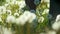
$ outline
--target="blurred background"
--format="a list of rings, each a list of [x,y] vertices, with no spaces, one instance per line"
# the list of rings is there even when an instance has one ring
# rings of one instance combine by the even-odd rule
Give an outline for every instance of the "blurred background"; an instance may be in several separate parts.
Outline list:
[[[59,16],[60,11],[60,7],[58,6],[60,6],[58,0],[0,0],[0,34],[60,34],[59,31],[60,33],[60,14]]]

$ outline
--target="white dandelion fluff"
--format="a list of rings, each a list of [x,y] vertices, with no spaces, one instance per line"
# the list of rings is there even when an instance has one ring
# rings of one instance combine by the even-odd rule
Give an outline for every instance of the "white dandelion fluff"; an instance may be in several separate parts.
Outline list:
[[[26,6],[25,1],[20,1],[18,4],[20,8],[20,9]]]
[[[47,34],[56,34],[56,31],[48,31]]]
[[[7,14],[10,15],[12,14],[11,10],[6,10]]]
[[[5,14],[6,12],[6,7],[2,6],[0,6],[0,10],[1,14]]]
[[[11,30],[10,30],[6,28],[4,28],[3,31],[4,34],[12,34]]]
[[[20,16],[20,17],[16,19],[16,24],[24,25],[28,19],[26,19],[28,18],[23,15]]]
[[[28,11],[25,11],[24,14],[23,14],[16,20],[17,24],[19,24],[24,25],[27,21],[31,22],[34,18],[35,20],[36,15]]]
[[[24,11],[24,15],[23,13],[19,18],[16,19],[16,24],[20,24],[23,25],[26,23],[29,18],[28,13],[27,15]]]
[[[19,13],[14,13],[14,16],[19,16]]]
[[[29,14],[31,15],[29,19],[29,23],[31,23],[36,19],[36,15],[33,13]]]
[[[57,15],[56,20],[56,22],[60,21],[60,15]]]
[[[42,18],[41,16],[38,20],[39,23],[43,23],[44,19],[43,15]]]
[[[6,19],[6,22],[10,23],[8,22],[15,23],[15,19],[16,20],[14,16],[10,15],[8,15]]]
[[[24,16],[25,14],[28,19],[28,22],[31,23],[32,23],[33,20],[36,19],[36,15],[35,14],[28,11],[25,11],[24,14]]]
[[[49,13],[49,9],[45,9],[42,14],[42,15],[47,14]]]
[[[54,30],[58,31],[60,27],[59,23],[54,22],[56,23],[52,24],[52,26],[53,30]]]
[[[47,3],[47,7],[49,8],[50,7],[50,3]]]

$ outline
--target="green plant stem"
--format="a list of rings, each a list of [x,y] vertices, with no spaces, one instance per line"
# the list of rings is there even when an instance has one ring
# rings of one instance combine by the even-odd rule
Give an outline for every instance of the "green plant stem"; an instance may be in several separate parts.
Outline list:
[[[26,28],[27,28],[27,32],[25,33],[30,34],[30,25],[31,24],[27,23]]]

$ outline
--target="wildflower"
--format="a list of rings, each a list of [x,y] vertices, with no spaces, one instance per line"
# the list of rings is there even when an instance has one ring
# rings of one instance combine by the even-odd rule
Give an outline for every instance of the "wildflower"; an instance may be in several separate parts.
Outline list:
[[[16,22],[19,24],[23,25],[28,21],[30,24],[36,17],[36,15],[28,11],[25,11],[17,20]]]
[[[29,23],[31,23],[36,19],[36,15],[33,13],[31,13],[31,15],[29,19]]]
[[[25,11],[24,14],[21,15],[20,17],[17,19],[17,21],[16,21],[18,24],[24,25],[29,20],[29,21],[32,21],[34,19],[35,15],[32,14],[32,13],[29,12],[29,11]],[[32,18],[31,17],[32,17]],[[31,19],[30,18],[31,18]],[[30,20],[29,19],[30,19]]]
[[[44,17],[40,17],[38,20],[39,23],[43,23],[44,19]]]
[[[24,14],[24,16],[25,14],[28,19],[28,22],[31,23],[32,23],[35,18],[36,20],[36,15],[35,14],[28,11],[25,11]]]
[[[60,28],[60,15],[57,15],[55,22],[52,26],[53,29],[58,31]]]
[[[6,7],[2,6],[0,6],[0,10],[1,14],[5,14],[6,12]]]
[[[56,31],[48,31],[47,34],[56,34]]]
[[[25,7],[26,6],[25,1],[20,1],[18,4],[20,8],[20,9]]]
[[[12,34],[11,30],[9,30],[6,28],[4,28],[3,31],[4,34]]]
[[[24,12],[25,13],[20,16],[18,16],[20,17],[16,19],[16,24],[19,24],[24,25],[27,21],[29,18],[29,17],[28,13]]]
[[[42,15],[47,14],[49,13],[49,9],[45,9],[42,14]]]
[[[47,7],[49,8],[50,7],[50,3],[47,3]]]
[[[15,23],[15,17],[11,15],[8,15],[6,21],[6,22],[10,23],[8,22]]]
[[[22,14],[17,20],[19,24],[20,23],[22,25],[24,25],[28,20],[30,16],[30,14],[24,12],[23,16]]]
[[[56,20],[56,22],[60,21],[60,15],[57,15]]]
[[[10,15],[12,14],[11,10],[6,10],[7,14]]]
[[[57,31],[59,30],[60,26],[60,24],[56,22],[53,24],[52,23],[52,28]]]
[[[28,19],[26,19],[28,18],[23,15],[20,16],[20,17],[16,19],[16,24],[24,25]]]
[[[19,16],[19,14],[18,13],[14,13],[14,16]]]

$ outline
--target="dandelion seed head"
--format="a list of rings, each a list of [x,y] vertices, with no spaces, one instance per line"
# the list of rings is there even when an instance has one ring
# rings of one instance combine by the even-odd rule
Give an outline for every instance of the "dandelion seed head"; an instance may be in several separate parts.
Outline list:
[[[56,22],[60,21],[60,15],[57,15],[56,20]]]
[[[9,15],[8,17],[7,15],[6,22],[11,23],[9,22],[14,23],[15,23],[15,17],[11,15]]]
[[[19,16],[19,13],[14,13],[14,16]]]
[[[11,30],[9,30],[6,28],[4,28],[3,31],[4,34],[12,34]]]
[[[57,31],[58,31],[60,27],[59,23],[54,22],[56,23],[52,24],[52,28]]]
[[[26,6],[25,1],[20,1],[18,4],[20,8],[20,9],[25,7]]]
[[[56,31],[48,31],[47,34],[56,34]]]
[[[43,23],[44,19],[44,17],[40,17],[38,20],[39,23]]]
[[[49,9],[45,9],[42,14],[42,15],[47,14],[49,13]]]

